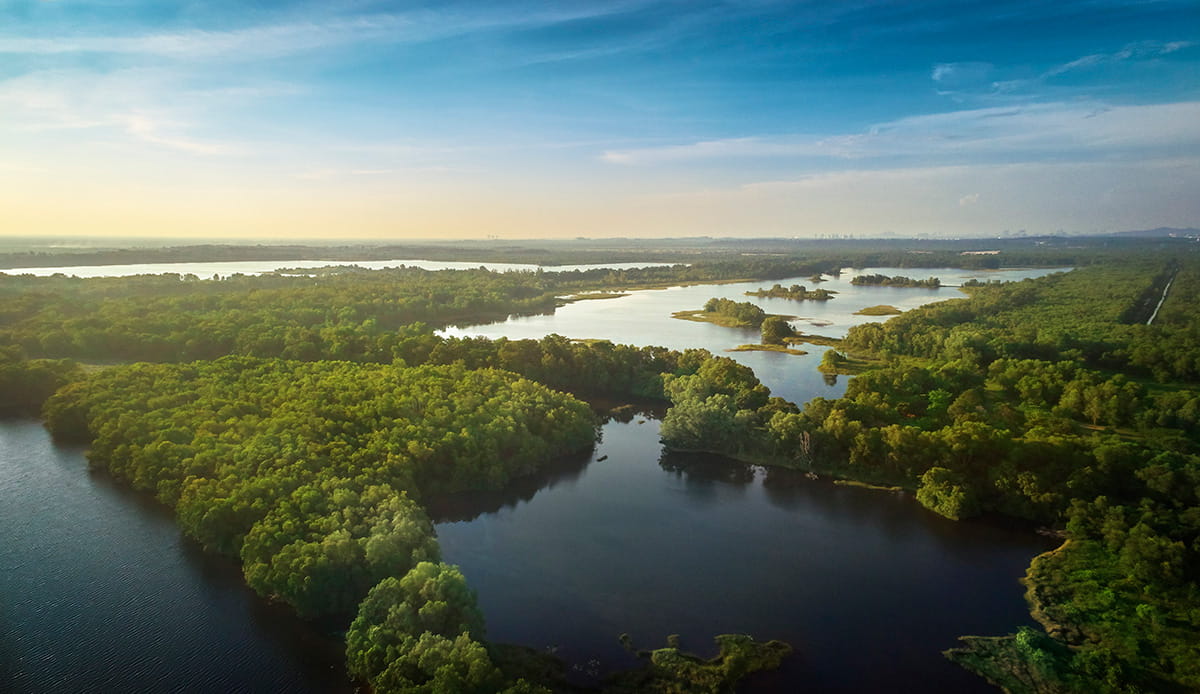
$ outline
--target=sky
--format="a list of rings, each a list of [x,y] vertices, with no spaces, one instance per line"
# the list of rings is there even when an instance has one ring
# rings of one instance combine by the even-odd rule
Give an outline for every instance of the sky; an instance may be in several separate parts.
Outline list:
[[[0,0],[0,236],[91,235],[317,239],[753,236],[994,236],[1200,226],[1200,1],[828,1],[650,2],[646,0],[429,2],[316,1]]]

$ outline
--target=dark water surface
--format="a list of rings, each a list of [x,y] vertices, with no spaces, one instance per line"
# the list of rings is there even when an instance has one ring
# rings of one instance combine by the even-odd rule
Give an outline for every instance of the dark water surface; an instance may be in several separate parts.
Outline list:
[[[555,651],[582,673],[613,670],[633,663],[616,638],[627,631],[639,648],[663,647],[668,634],[680,633],[683,647],[714,656],[713,635],[746,632],[760,639],[778,638],[790,642],[797,651],[782,669],[749,682],[746,691],[873,692],[896,691],[983,692],[996,690],[939,655],[963,634],[999,635],[1031,622],[1018,582],[1031,558],[1054,544],[1028,530],[976,522],[953,522],[926,511],[904,496],[810,480],[790,471],[759,469],[714,456],[677,454],[661,457],[656,420],[640,417],[629,423],[609,422],[591,461],[570,462],[544,476],[541,488],[440,500],[432,508],[445,561],[458,564],[479,596],[490,638]]]
[[[285,610],[267,605],[244,585],[238,566],[208,554],[182,536],[167,508],[122,487],[102,474],[89,472],[81,449],[54,445],[39,421],[0,420],[0,692],[333,692],[349,690],[340,647]]]

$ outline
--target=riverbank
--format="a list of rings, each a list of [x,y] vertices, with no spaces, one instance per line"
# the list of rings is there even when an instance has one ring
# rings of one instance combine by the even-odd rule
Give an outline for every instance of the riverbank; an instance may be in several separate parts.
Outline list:
[[[746,344],[724,350],[727,352],[741,352],[754,351],[777,352],[801,356],[808,354],[807,351],[791,348],[783,345],[749,344]]]

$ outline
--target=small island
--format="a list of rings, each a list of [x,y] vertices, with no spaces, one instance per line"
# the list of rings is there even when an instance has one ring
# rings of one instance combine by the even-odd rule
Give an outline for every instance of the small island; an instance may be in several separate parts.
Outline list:
[[[749,302],[738,302],[721,298],[713,298],[707,301],[703,310],[675,312],[672,317],[679,319],[713,323],[721,326],[746,328],[757,327],[761,330],[761,344],[744,344],[726,351],[772,351],[804,356],[807,352],[789,347],[789,343],[803,341],[787,321],[795,316],[768,314],[759,307]]]
[[[778,318],[785,321],[795,316],[768,314],[761,308],[750,302],[736,302],[730,299],[718,298],[711,298],[705,304],[702,310],[679,311],[672,314],[672,318],[702,322],[709,322],[726,327],[745,328],[759,328],[767,318],[772,317]]]
[[[856,312],[852,315],[873,316],[898,315],[903,311],[892,305],[877,305],[875,306],[865,307]]]
[[[835,292],[823,289],[808,290],[806,286],[793,284],[788,289],[777,283],[770,288],[745,292],[745,295],[761,298],[779,298],[800,301],[804,300],[819,301],[826,301],[834,298]]]
[[[860,275],[853,278],[851,284],[857,286],[884,286],[891,287],[936,289],[941,287],[940,279],[936,277],[930,277],[926,279],[916,279],[903,276],[888,276],[880,274]]]

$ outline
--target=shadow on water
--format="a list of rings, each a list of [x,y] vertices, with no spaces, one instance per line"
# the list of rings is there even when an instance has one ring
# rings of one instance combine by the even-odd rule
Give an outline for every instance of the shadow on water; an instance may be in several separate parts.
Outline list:
[[[669,451],[664,449],[659,459],[659,466],[665,471],[682,478],[690,486],[702,486],[712,483],[721,483],[729,485],[750,485],[756,478],[756,466],[740,462],[724,456],[710,453]]]
[[[355,691],[345,668],[343,633],[350,618],[311,621],[300,618],[288,605],[271,602],[256,593],[246,584],[240,563],[233,558],[206,550],[201,544],[180,532],[176,550],[188,574],[198,579],[198,590],[207,607],[231,623],[246,625],[245,630],[291,659],[291,667],[301,673],[305,683],[335,694]],[[175,525],[174,511],[147,493],[132,489],[105,471],[89,469],[88,475],[96,486],[102,488],[140,515]]]
[[[454,522],[469,522],[483,515],[513,508],[530,501],[540,492],[551,490],[561,484],[577,483],[590,463],[607,459],[595,449],[562,457],[532,474],[510,481],[505,489],[463,492],[433,497],[427,500],[426,510],[435,524]],[[665,414],[668,404],[661,401],[649,399],[618,399],[576,392],[572,394],[588,404],[596,414],[601,425],[611,422],[629,423],[639,420],[659,419]],[[597,445],[603,440],[598,435]]]
[[[836,483],[830,478],[817,479],[800,470],[753,465],[716,454],[692,452],[672,452],[663,450],[658,465],[665,471],[681,478],[692,497],[716,496],[718,489],[735,489],[740,493],[760,482],[763,497],[770,506],[789,512],[815,512],[845,528],[871,528],[893,540],[906,540],[918,536],[931,541],[944,556],[967,561],[992,556],[998,551],[1023,550],[1040,545],[1045,552],[1059,545],[1060,539],[1036,535],[1037,523],[993,514],[959,521],[952,521],[920,507],[911,492],[869,489]]]
[[[511,481],[503,490],[474,491],[431,497],[426,504],[426,509],[434,524],[452,522],[469,522],[482,515],[495,513],[506,508],[514,508],[533,499],[539,492],[550,490],[561,484],[576,482],[596,456],[594,451],[565,456],[535,473]]]

